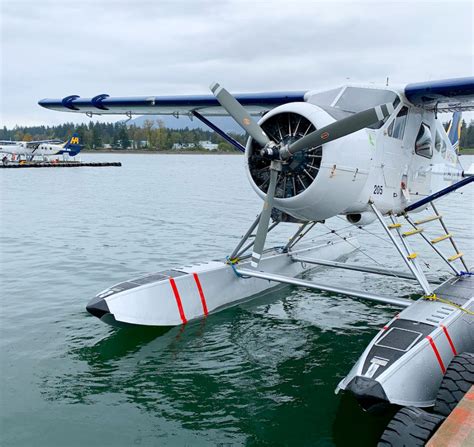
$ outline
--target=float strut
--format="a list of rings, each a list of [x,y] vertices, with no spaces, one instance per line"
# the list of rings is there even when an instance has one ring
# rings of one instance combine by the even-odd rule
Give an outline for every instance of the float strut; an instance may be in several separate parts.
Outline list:
[[[231,260],[235,259],[238,255],[240,249],[250,236],[258,224],[260,219],[260,215],[259,213],[253,223],[242,238],[237,246],[229,257],[230,261]]]
[[[299,286],[317,290],[330,292],[381,303],[388,304],[404,308],[410,306],[415,301],[401,298],[394,298],[376,295],[366,292],[340,288],[323,284],[319,284],[297,278],[290,277],[253,270],[236,268],[236,271],[242,275],[287,284]]]
[[[386,224],[380,211],[376,208],[374,204],[370,202],[370,205],[374,213],[388,235],[394,245],[400,254],[404,261],[407,266],[418,281],[424,292],[427,296],[432,294],[430,286],[424,274],[417,267],[416,256],[413,252],[411,254],[406,241],[402,238],[402,243],[407,252],[404,251],[392,233],[390,229]],[[392,228],[395,228],[399,234],[401,234],[399,229],[394,219]]]

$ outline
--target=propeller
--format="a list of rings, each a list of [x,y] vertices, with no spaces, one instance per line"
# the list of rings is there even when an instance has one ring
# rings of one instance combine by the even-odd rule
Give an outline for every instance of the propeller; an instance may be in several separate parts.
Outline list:
[[[275,142],[271,141],[260,126],[256,123],[242,105],[224,88],[217,83],[212,83],[210,88],[215,97],[221,105],[249,135],[263,147],[272,152],[272,148],[276,148]],[[278,173],[281,169],[281,161],[273,160],[270,166],[270,180],[263,207],[260,217],[254,244],[251,263],[252,267],[257,268],[262,254],[265,243],[274,200],[278,177]]]
[[[245,109],[227,90],[216,83],[211,84],[210,89],[218,101],[221,105],[247,133],[263,147],[272,142],[271,141],[260,126],[256,123]]]
[[[210,89],[221,105],[250,136],[262,146],[261,155],[271,159],[270,170],[270,179],[255,239],[251,262],[252,268],[257,268],[263,252],[272,211],[279,172],[281,171],[282,163],[296,153],[313,148],[345,136],[372,125],[390,115],[394,110],[393,104],[389,103],[380,105],[357,113],[328,125],[309,134],[289,145],[282,146],[269,139],[261,127],[252,118],[242,105],[224,88],[217,83],[212,83]]]
[[[273,160],[270,167],[270,180],[264,203],[262,212],[260,218],[254,243],[251,261],[251,267],[257,268],[262,255],[268,230],[275,194],[277,184],[278,174],[281,169],[281,163],[277,161]]]

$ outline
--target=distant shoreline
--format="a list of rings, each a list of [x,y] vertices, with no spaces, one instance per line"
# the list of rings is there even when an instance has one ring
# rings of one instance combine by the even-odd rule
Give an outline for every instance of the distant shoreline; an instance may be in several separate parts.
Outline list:
[[[174,150],[162,151],[150,150],[112,149],[107,149],[93,150],[87,149],[89,150],[82,150],[81,153],[88,154],[107,154],[111,153],[116,154],[140,154],[161,155],[159,154],[168,155],[230,155],[244,155],[236,151],[232,152],[210,151],[206,150],[198,151],[197,150],[191,151]]]
[[[230,152],[217,151],[201,150],[183,151],[185,150],[169,150],[165,151],[149,150],[115,149],[108,149],[92,150],[88,149],[86,150],[82,150],[81,153],[88,154],[107,154],[111,153],[116,154],[131,154],[170,155],[238,155],[242,155],[244,154],[236,151]],[[466,155],[474,155],[474,148],[468,148],[460,150],[459,156]]]

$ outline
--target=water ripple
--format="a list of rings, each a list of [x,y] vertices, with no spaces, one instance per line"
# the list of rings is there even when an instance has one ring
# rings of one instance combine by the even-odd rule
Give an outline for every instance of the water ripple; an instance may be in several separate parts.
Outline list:
[[[1,171],[2,193],[1,202],[0,273],[2,300],[0,311],[0,345],[1,399],[10,404],[2,406],[1,431],[4,445],[250,445],[349,445],[357,438],[365,445],[372,444],[386,421],[364,415],[350,399],[332,394],[339,380],[347,373],[375,332],[395,313],[389,306],[369,304],[332,293],[318,293],[287,287],[181,328],[118,330],[102,324],[84,311],[87,301],[99,291],[112,284],[134,276],[201,260],[219,258],[230,252],[261,206],[242,174],[242,157],[220,156],[175,156],[123,155],[121,169]],[[306,276],[316,281],[394,296],[416,297],[417,288],[413,282],[346,271],[318,269]],[[439,203],[467,256],[473,259],[474,250],[472,238],[473,188]],[[398,255],[385,243],[353,227],[365,251],[356,253],[349,262],[368,264],[376,260],[379,265],[402,269]],[[429,256],[429,273],[438,278],[446,275],[443,264]],[[315,232],[321,234],[347,225],[336,218]],[[285,226],[270,235],[270,243],[278,243],[289,234]],[[373,225],[367,229],[383,239],[384,231]],[[427,260],[428,251],[417,241],[415,247]],[[83,156],[107,160],[114,156]]]

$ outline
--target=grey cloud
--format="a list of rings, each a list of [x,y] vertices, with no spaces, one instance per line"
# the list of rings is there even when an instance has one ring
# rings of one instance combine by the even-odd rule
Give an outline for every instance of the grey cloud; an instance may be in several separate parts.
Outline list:
[[[43,110],[36,105],[38,99],[73,94],[89,96],[104,92],[119,96],[188,93],[206,93],[210,81],[218,80],[234,91],[284,90],[327,87],[343,83],[348,78],[355,82],[383,82],[388,75],[393,82],[407,82],[472,74],[472,4],[447,2],[354,2],[274,1],[270,2],[240,1],[87,1],[77,2],[34,0],[30,1],[4,0],[2,6],[2,37],[1,102],[2,124],[49,123],[74,119],[85,120],[82,116]],[[454,25],[457,33],[449,37]]]

